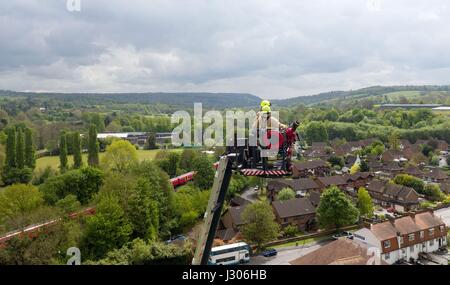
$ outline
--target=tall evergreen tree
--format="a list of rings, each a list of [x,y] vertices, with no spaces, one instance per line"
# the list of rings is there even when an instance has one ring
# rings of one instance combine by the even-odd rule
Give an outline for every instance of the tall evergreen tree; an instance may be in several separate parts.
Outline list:
[[[67,145],[66,134],[64,133],[62,133],[60,137],[59,151],[60,153],[59,158],[60,156],[60,169],[61,173],[65,172],[67,169]]]
[[[25,152],[24,137],[23,132],[21,128],[18,128],[16,131],[16,164],[17,168],[22,169],[24,168],[25,164]]]
[[[74,132],[72,135],[73,154],[74,162],[74,168],[76,169],[81,168],[82,164],[81,144],[80,139],[80,135],[78,132]]]
[[[95,125],[91,125],[90,130],[89,128],[88,147],[88,162],[89,166],[98,166],[99,164],[99,153],[98,155],[99,149],[99,144],[97,138],[97,129]]]
[[[14,128],[9,128],[7,131],[6,153],[6,157],[5,161],[6,161],[5,169],[9,169],[17,167],[16,166],[16,133]]]
[[[33,142],[31,129],[27,128],[25,130],[25,166],[29,168],[34,169],[35,167],[35,151]]]

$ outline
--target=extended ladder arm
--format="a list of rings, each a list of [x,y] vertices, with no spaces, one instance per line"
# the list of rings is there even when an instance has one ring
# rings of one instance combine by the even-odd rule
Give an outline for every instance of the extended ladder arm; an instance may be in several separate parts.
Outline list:
[[[204,220],[200,235],[198,239],[195,254],[191,265],[206,265],[208,262],[216,231],[221,217],[221,213],[232,174],[232,154],[220,157],[216,173],[207,208],[204,216]]]

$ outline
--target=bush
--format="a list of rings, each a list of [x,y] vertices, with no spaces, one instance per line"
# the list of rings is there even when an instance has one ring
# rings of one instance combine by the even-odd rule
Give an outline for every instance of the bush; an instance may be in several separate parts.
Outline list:
[[[283,236],[286,237],[293,237],[298,235],[299,231],[297,226],[293,224],[288,224],[283,230]]]
[[[100,187],[103,183],[104,176],[100,170],[96,168],[87,167],[77,170],[72,170],[67,172],[62,175],[49,178],[46,182],[38,188],[43,192],[45,201],[49,204],[53,205],[59,200],[73,193],[81,204],[85,204],[92,198],[94,194],[98,192]]]

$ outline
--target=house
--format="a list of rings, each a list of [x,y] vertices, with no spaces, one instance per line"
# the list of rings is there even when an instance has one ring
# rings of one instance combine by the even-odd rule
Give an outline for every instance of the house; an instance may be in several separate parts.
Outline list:
[[[408,165],[403,171],[404,174],[406,174],[420,178],[423,178],[423,174],[425,174],[417,167],[412,165]]]
[[[358,230],[354,234],[354,241],[370,248],[376,248],[379,253],[382,260],[389,264],[393,264],[399,261],[414,261],[418,260],[421,253],[431,253],[437,251],[438,249],[447,245],[447,228],[444,222],[431,211],[406,216],[381,223],[369,225],[370,227]]]
[[[388,265],[385,261],[374,258],[372,253],[368,252],[368,247],[355,242],[346,238],[339,238],[339,239],[323,246],[307,254],[289,262],[292,265]]]
[[[378,180],[376,179],[369,182],[367,186],[368,193],[372,198],[373,202],[382,206],[386,208],[393,208],[401,212],[405,212],[417,209],[419,205],[419,194],[412,188],[392,183],[390,183],[386,180]]]
[[[288,188],[293,189],[292,185],[291,180],[280,178],[282,179],[272,179],[268,182],[267,187],[267,195],[269,199],[269,201],[273,201],[277,198],[276,197],[281,190],[285,188]]]
[[[381,159],[383,163],[389,163],[395,161],[407,161],[408,159],[404,157],[404,152],[399,150],[398,150],[391,149],[386,151],[382,154]]]
[[[369,172],[358,172],[354,174],[344,174],[343,177],[348,187],[356,188],[357,189],[361,187],[365,187],[368,183],[374,177],[373,173]]]
[[[292,189],[299,195],[303,196],[310,191],[319,190],[321,189],[321,187],[317,182],[310,178],[301,178],[297,179],[291,180]]]
[[[321,187],[321,189],[324,189],[334,185],[343,190],[345,190],[347,186],[347,183],[343,176],[337,175],[332,176],[318,177],[316,181]]]
[[[330,151],[330,149],[319,147],[312,147],[304,151],[306,152],[302,155],[308,159],[314,158],[319,159],[327,159],[332,155],[332,151]]]
[[[251,201],[240,196],[235,196],[230,200],[230,204],[232,207],[241,206],[245,206],[252,203]]]
[[[300,230],[304,230],[308,231],[314,228],[316,223],[315,220],[315,208],[312,204],[308,198],[295,198],[295,199],[279,201],[274,201],[272,204],[273,210],[277,221],[282,227],[292,224],[296,225]]]
[[[310,191],[308,194],[307,198],[309,199],[312,205],[316,208],[317,208],[320,202],[321,193],[318,191]]]
[[[278,192],[285,188],[289,188],[295,191],[298,196],[305,196],[309,191],[316,190],[320,190],[321,186],[312,179],[310,178],[301,178],[297,179],[274,179],[269,181],[267,187],[267,195],[270,201],[276,200],[276,196]]]
[[[216,231],[215,239],[216,238],[217,238],[227,243],[228,242],[234,239],[238,234],[238,232],[232,228],[228,228],[224,229],[221,229]]]
[[[244,211],[246,207],[247,206],[240,206],[236,207],[229,207],[222,216],[221,221],[223,228],[228,229],[233,229],[238,232],[240,226],[244,224],[241,218],[241,216]]]
[[[386,173],[388,173],[391,178],[395,177],[398,174],[402,172],[403,172],[403,168],[398,164],[400,163],[393,161],[389,161],[391,162],[384,163],[381,170]]]
[[[295,178],[305,178],[309,176],[324,176],[329,174],[331,169],[328,163],[322,160],[311,160],[309,161],[295,162],[293,165],[293,173],[292,177]]]
[[[446,172],[438,168],[436,168],[424,173],[424,177],[428,182],[443,183],[448,181],[449,179],[449,177]]]
[[[447,183],[442,183],[439,185],[442,192],[447,193],[445,194],[450,195],[450,182],[445,182]]]

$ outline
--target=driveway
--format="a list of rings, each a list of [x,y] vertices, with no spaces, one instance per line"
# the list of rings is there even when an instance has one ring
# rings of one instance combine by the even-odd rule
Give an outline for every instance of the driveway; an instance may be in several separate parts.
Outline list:
[[[316,243],[312,243],[306,246],[290,247],[281,249],[277,249],[278,251],[277,256],[271,257],[264,257],[260,255],[251,257],[251,261],[247,264],[252,265],[290,265],[289,262],[295,259],[305,255],[318,249],[327,243],[321,242],[320,244]]]
[[[253,202],[258,200],[258,191],[256,191],[252,188],[254,187],[250,187],[248,188],[240,194],[241,197],[249,201]]]

